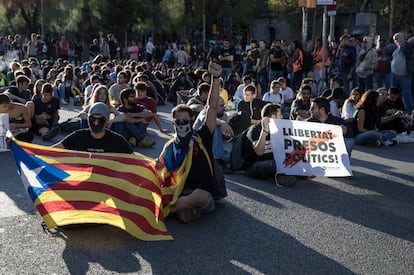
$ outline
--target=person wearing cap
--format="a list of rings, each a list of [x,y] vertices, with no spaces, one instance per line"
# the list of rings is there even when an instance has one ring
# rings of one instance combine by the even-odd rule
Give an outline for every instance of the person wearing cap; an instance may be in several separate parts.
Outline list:
[[[100,153],[133,153],[133,149],[128,142],[120,135],[105,127],[109,120],[109,116],[110,112],[108,107],[105,103],[97,102],[92,105],[89,110],[87,119],[89,128],[85,129],[79,129],[68,135],[63,140],[52,146],[54,147],[72,150]]]

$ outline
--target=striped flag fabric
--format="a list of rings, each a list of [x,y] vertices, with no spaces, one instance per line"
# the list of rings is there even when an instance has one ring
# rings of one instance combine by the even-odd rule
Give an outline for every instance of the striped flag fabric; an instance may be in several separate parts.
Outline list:
[[[34,203],[37,210],[45,222],[48,228],[73,224],[82,224],[89,223],[108,224],[122,229],[139,239],[149,241],[172,240],[173,238],[166,228],[164,221],[169,212],[170,206],[174,204],[182,190],[186,173],[181,173],[182,169],[172,174],[159,173],[155,168],[153,159],[140,155],[129,154],[97,153],[81,152],[49,147],[17,141],[13,139],[11,143],[11,147],[21,179]]]

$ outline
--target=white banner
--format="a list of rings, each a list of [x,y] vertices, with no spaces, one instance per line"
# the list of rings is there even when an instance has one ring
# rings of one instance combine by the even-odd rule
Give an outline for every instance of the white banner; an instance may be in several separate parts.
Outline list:
[[[8,151],[6,141],[6,136],[7,132],[9,129],[9,117],[8,113],[1,113],[0,116],[0,152],[4,151]]]
[[[272,148],[276,163],[277,171],[279,173],[290,175],[315,176],[337,177],[352,176],[352,172],[343,137],[342,128],[337,125],[280,119],[271,120],[269,129],[271,134]]]

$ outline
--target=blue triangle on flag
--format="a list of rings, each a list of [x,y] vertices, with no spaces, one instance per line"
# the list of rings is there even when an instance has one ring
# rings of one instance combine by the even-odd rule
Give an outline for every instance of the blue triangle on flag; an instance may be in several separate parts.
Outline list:
[[[48,163],[33,155],[30,155],[26,152],[16,143],[12,140],[11,145],[12,151],[16,162],[17,168],[24,184],[26,185],[27,190],[33,201],[43,192],[54,185],[62,181],[66,178],[70,176],[67,172],[58,168],[53,165]]]

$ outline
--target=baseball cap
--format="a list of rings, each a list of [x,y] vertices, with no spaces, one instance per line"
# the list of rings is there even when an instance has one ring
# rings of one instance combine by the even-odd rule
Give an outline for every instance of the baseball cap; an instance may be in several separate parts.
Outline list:
[[[89,110],[88,115],[89,116],[95,115],[99,115],[103,116],[106,120],[107,122],[109,119],[109,110],[108,106],[104,103],[100,102],[97,102],[92,105]]]

